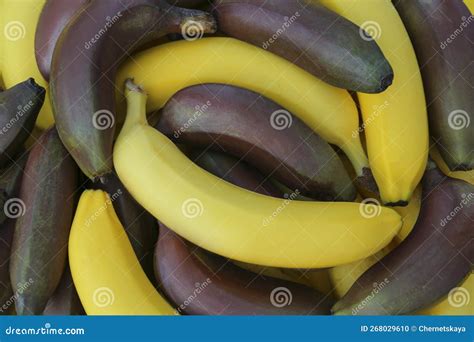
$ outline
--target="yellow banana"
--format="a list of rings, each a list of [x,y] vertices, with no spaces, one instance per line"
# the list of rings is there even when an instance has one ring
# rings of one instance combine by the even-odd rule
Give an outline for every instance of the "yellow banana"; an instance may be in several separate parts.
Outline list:
[[[120,179],[136,200],[153,215],[184,238],[203,248],[232,259],[260,265],[280,267],[307,268],[329,267],[357,260],[372,254],[386,246],[400,229],[401,221],[399,216],[393,209],[355,203],[295,201],[264,196],[233,185],[201,169],[185,156],[167,137],[148,125],[146,118],[146,94],[129,80],[126,91],[128,107],[125,123],[116,141],[113,155],[115,167]],[[376,208],[378,215],[363,215]]]
[[[357,109],[353,100],[346,91],[326,84],[293,64],[269,52],[236,39],[218,37],[220,38],[207,38],[194,41],[181,41],[164,44],[139,53],[120,69],[116,83],[120,85],[128,78],[133,77],[135,81],[149,91],[150,95],[148,106],[149,111],[161,108],[172,95],[183,88],[200,83],[219,83],[230,84],[255,91],[270,98],[296,115],[327,141],[340,147],[350,159],[359,177],[363,174],[363,169],[369,166],[359,138]]]
[[[74,283],[87,315],[174,315],[175,311],[156,290],[150,282],[142,269],[125,232],[113,208],[112,202],[107,193],[100,190],[93,191],[89,190],[82,193],[73,222],[69,242],[69,260]]]
[[[328,270],[332,285],[333,285],[335,294],[340,299],[352,286],[363,273],[392,250],[408,236],[412,230],[417,220],[420,211],[421,205],[422,190],[420,185],[415,190],[407,206],[403,207],[394,207],[393,209],[397,211],[401,217],[403,223],[401,229],[388,246],[370,257],[352,263],[334,267]]]
[[[452,289],[448,296],[438,303],[431,307],[420,311],[416,314],[423,315],[468,315],[472,316],[474,311],[474,305],[473,301],[474,297],[474,274],[471,273],[464,282],[454,289]]]
[[[363,120],[370,166],[380,191],[383,202],[398,205],[402,205],[408,201],[419,182],[425,170],[428,154],[428,127],[426,106],[422,81],[416,57],[408,35],[400,18],[390,0],[318,0],[324,5],[355,23],[366,30],[373,38],[367,36],[361,33],[361,39],[375,39],[394,70],[394,82],[385,92],[378,94],[370,94],[358,93]]]
[[[44,79],[40,73],[36,63],[34,42],[36,26],[45,0],[3,0],[3,24],[1,28],[2,40],[2,50],[0,50],[2,63],[1,67],[4,84],[7,88],[11,87],[31,77],[40,85],[48,90],[48,84]],[[37,120],[38,128],[45,129],[51,126],[54,122],[52,111],[49,98],[49,92],[47,91],[44,103]]]

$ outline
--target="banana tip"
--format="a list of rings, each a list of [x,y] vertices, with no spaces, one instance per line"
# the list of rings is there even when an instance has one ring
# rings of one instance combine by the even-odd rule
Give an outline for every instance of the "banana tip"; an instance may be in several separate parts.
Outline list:
[[[391,74],[389,74],[383,78],[382,79],[380,83],[380,91],[383,91],[387,89],[393,83],[394,75],[392,72]]]
[[[386,206],[393,207],[404,207],[408,205],[408,201],[404,200],[402,200],[395,202],[391,202],[385,203]]]

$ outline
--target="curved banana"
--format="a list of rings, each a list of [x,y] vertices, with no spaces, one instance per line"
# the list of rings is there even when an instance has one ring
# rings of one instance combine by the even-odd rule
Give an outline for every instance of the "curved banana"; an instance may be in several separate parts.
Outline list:
[[[105,191],[98,190],[87,190],[81,196],[71,229],[69,244],[69,260],[74,283],[87,315],[175,315],[175,311],[157,291],[150,282],[142,269],[125,232],[113,208],[112,200]]]
[[[41,11],[46,0],[10,0],[3,3],[2,19],[3,23],[0,34],[2,37],[0,53],[3,53],[0,69],[5,87],[8,88],[28,78],[34,78],[37,83],[44,88],[48,90],[48,84],[42,76],[37,66],[35,55],[35,48],[34,44],[36,27]],[[37,120],[36,124],[40,129],[45,129],[51,126],[54,122],[49,97],[49,91],[47,91],[44,103]]]
[[[313,268],[328,267],[360,259],[372,254],[387,245],[399,230],[401,223],[400,216],[390,208],[377,207],[378,215],[362,215],[374,208],[364,204],[341,202],[326,202],[292,201],[292,197],[282,199],[266,196],[249,191],[228,183],[200,168],[184,155],[167,137],[148,125],[146,118],[146,94],[129,80],[126,91],[128,106],[126,121],[116,142],[113,155],[115,168],[120,179],[136,200],[149,212],[184,238],[203,248],[224,256],[241,261],[268,266],[302,268]]]
[[[422,81],[416,57],[408,35],[396,10],[389,0],[318,0],[324,5],[358,25],[372,35],[372,38],[361,32],[361,36],[366,39],[375,39],[394,71],[394,80],[390,88],[379,94],[370,94],[358,93],[364,125],[370,166],[380,191],[381,198],[386,203],[394,205],[406,205],[414,190],[420,181],[426,166],[428,155],[428,127],[426,105]]]
[[[368,167],[368,162],[359,139],[359,124],[356,106],[347,91],[329,85],[284,59],[264,50],[244,42],[230,38],[215,37],[201,39],[194,41],[177,41],[151,48],[136,55],[132,60],[121,67],[116,82],[120,87],[127,78],[131,77],[151,93],[148,104],[149,110],[155,110],[164,106],[168,99],[178,91],[189,86],[204,83],[220,83],[233,85],[260,93],[274,101],[296,115],[325,140],[340,147],[350,159],[358,176],[363,175],[363,169]]]

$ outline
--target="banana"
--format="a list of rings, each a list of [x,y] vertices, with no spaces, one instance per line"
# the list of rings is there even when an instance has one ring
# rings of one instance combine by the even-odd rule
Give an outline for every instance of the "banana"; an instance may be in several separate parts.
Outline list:
[[[155,270],[157,278],[164,292],[175,304],[178,311],[188,314],[227,315],[321,315],[330,313],[331,301],[324,295],[306,286],[289,281],[270,277],[264,277],[243,269],[235,265],[227,259],[214,254],[206,253],[195,246],[182,239],[164,226],[160,224],[160,235],[155,254]]]
[[[443,173],[449,177],[463,180],[473,185],[474,185],[474,170],[468,171],[451,171],[441,156],[437,148],[433,146],[430,150],[430,156],[434,162],[435,161],[437,165]]]
[[[112,172],[112,148],[115,130],[115,91],[114,82],[117,69],[123,59],[145,44],[155,40],[169,33],[178,33],[198,28],[202,34],[215,31],[215,19],[203,11],[185,9],[172,6],[163,0],[135,0],[126,2],[118,1],[90,1],[77,16],[67,24],[60,36],[55,48],[51,68],[51,97],[57,128],[63,142],[85,175],[92,180]]]
[[[113,207],[120,221],[126,232],[135,253],[150,281],[154,282],[153,269],[153,251],[158,238],[158,226],[155,218],[143,209],[131,196],[120,181],[115,173],[110,173],[99,182],[92,185],[99,189],[106,191],[113,200]]]
[[[447,297],[433,306],[416,313],[419,315],[457,315],[472,316],[473,309],[472,302],[472,298],[474,298],[474,275],[472,272],[465,281],[455,288],[451,289]]]
[[[190,160],[165,136],[148,125],[146,118],[146,94],[129,80],[126,84],[126,95],[128,106],[126,121],[116,141],[113,157],[118,176],[135,199],[154,216],[181,236],[200,247],[229,258],[251,263],[269,266],[305,268],[329,267],[360,259],[372,254],[387,245],[401,227],[400,215],[388,208],[377,207],[378,214],[370,218],[362,214],[373,209],[372,205],[343,202],[307,202],[269,197],[245,190],[228,183],[201,169]],[[275,248],[280,252],[275,255]]]
[[[427,98],[430,134],[438,149],[446,163],[452,171],[466,171],[474,169],[474,124],[469,123],[474,120],[474,100],[472,88],[474,81],[474,69],[471,65],[474,58],[472,43],[474,39],[474,30],[469,23],[473,19],[468,8],[460,1],[450,1],[434,0],[430,1],[412,0],[400,0],[396,2],[396,7],[412,40],[421,68]],[[453,34],[454,39],[450,38]]]
[[[18,84],[7,90],[0,92],[0,166],[4,166],[12,161],[20,151],[24,148],[24,144],[35,126],[35,122],[43,104],[45,96],[45,89],[35,83],[34,79],[30,79]]]
[[[35,40],[35,55],[39,71],[40,71],[45,80],[49,80],[51,63],[55,46],[63,29],[71,19],[89,0],[47,0],[42,10],[36,27]]]
[[[195,41],[179,41],[169,43],[143,51],[135,56],[133,60],[123,65],[118,74],[116,84],[122,85],[129,76],[151,93],[148,108],[150,112],[163,107],[168,100],[178,91],[186,87],[203,83],[219,83],[228,84],[248,89],[267,97],[297,116],[326,141],[340,147],[351,160],[357,175],[362,179],[370,178],[367,158],[360,142],[358,115],[354,102],[346,91],[331,86],[319,80],[293,64],[271,53],[235,39],[216,37],[200,39]]]
[[[82,193],[71,229],[69,244],[69,259],[73,280],[83,306],[88,315],[174,315],[175,311],[157,291],[150,282],[142,269],[125,232],[113,208],[112,201],[106,192],[99,190],[87,190]]]
[[[233,86],[217,84],[206,84],[188,87],[175,94],[164,107],[159,122],[155,127],[175,142],[205,148],[224,151],[246,161],[257,168],[266,176],[271,176],[292,189],[318,200],[339,201],[352,201],[356,195],[356,191],[342,163],[333,148],[296,117],[272,101],[254,92]]]
[[[34,55],[35,48],[34,46],[36,26],[42,9],[46,0],[4,0],[2,13],[3,21],[3,25],[1,29],[2,42],[3,46],[0,52],[2,61],[2,77],[6,88],[9,88],[29,78],[34,78],[39,85],[47,90],[43,107],[40,112],[36,123],[41,129],[45,129],[53,125],[54,123],[49,97],[48,84],[43,78],[38,68]]]
[[[393,78],[392,69],[375,42],[361,39],[360,34],[360,28],[344,18],[320,5],[308,6],[297,1],[277,0],[268,1],[264,0],[219,0],[213,8],[219,23],[219,30],[228,35],[247,42],[279,55],[309,72],[324,81],[334,86],[360,92],[373,93],[383,92],[392,82]]]
[[[448,178],[430,161],[423,179],[423,198],[419,217],[410,235],[401,244],[366,271],[349,290],[345,296],[336,303],[332,310],[337,314],[369,315],[389,315],[414,313],[435,303],[446,295],[470,274],[474,261],[474,231],[471,226],[474,219],[474,186],[464,181]]]
[[[428,154],[428,127],[425,98],[421,76],[413,48],[402,22],[395,9],[389,0],[319,0],[323,5],[345,17],[367,31],[372,36],[361,35],[366,39],[375,39],[394,71],[394,82],[385,92],[378,94],[370,94],[358,93],[363,120],[370,166],[380,191],[380,196],[384,203],[396,206],[406,205],[414,190],[421,179],[426,165]]]
[[[74,195],[78,182],[78,171],[76,165],[63,146],[54,127],[52,127],[43,134],[31,150],[25,168],[25,175],[22,180],[19,197],[5,204],[5,210],[12,216],[17,217],[10,261],[10,275],[13,289],[18,296],[15,301],[15,307],[18,315],[41,314],[60,281],[67,260],[67,243],[74,210],[75,199]]]
[[[410,200],[408,205],[404,207],[393,207],[394,210],[398,212],[402,219],[403,224],[400,230],[388,246],[375,254],[361,260],[356,261],[352,263],[338,266],[329,269],[328,273],[337,298],[342,298],[353,285],[357,282],[358,278],[372,266],[395,248],[403,241],[407,238],[412,231],[418,218],[421,206],[422,192],[421,186],[418,186]]]
[[[84,311],[72,279],[72,277],[69,266],[68,264],[65,269],[60,282],[54,294],[49,300],[43,313],[43,315],[63,315],[83,315]]]

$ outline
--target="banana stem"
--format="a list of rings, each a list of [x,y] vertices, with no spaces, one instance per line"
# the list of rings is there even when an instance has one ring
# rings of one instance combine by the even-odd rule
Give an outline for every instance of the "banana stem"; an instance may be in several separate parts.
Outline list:
[[[128,131],[133,127],[137,125],[149,125],[146,116],[146,108],[147,94],[142,87],[134,83],[133,79],[130,78],[125,81],[125,95],[127,102],[127,112],[125,122],[122,130]]]

